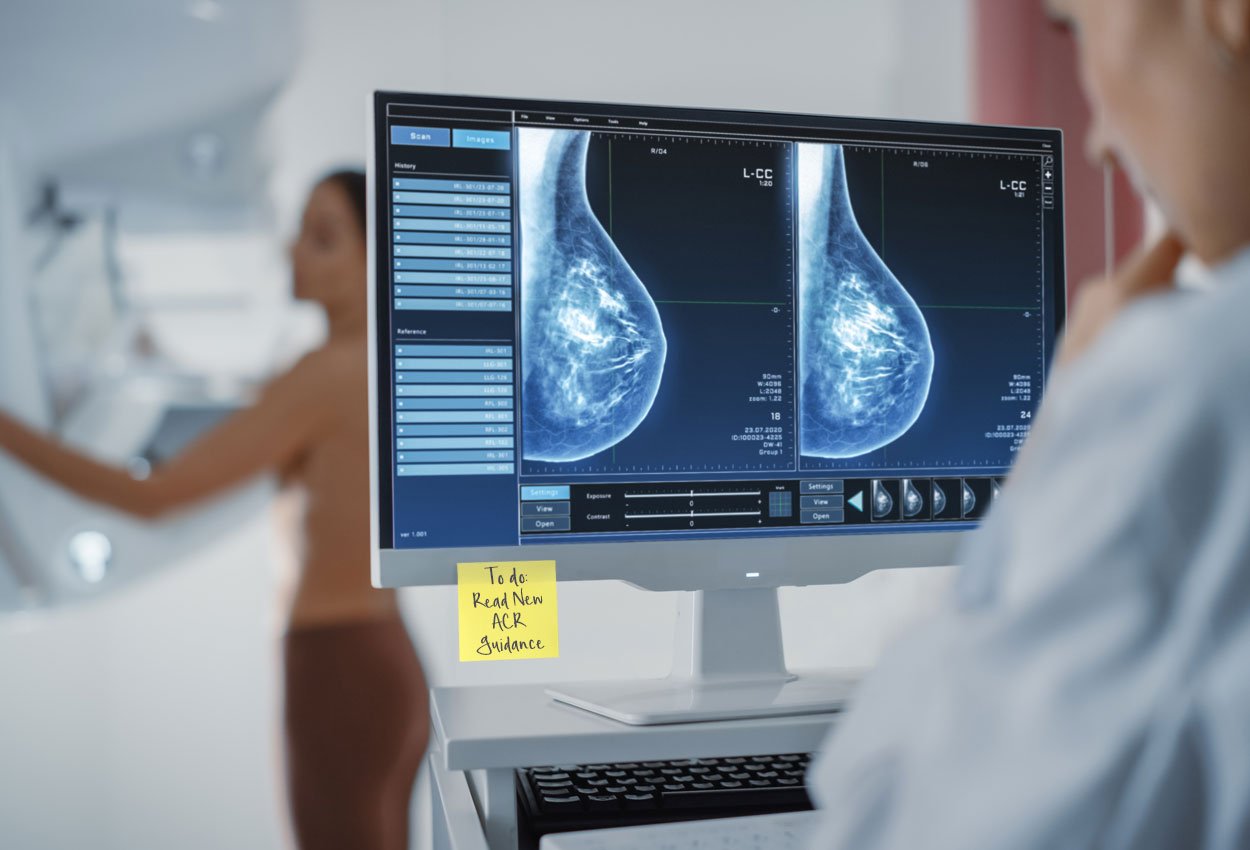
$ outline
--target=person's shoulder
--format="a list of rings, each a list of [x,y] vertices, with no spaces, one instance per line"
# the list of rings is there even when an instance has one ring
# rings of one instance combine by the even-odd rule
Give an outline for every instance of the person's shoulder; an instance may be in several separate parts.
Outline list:
[[[1165,395],[1177,400],[1204,400],[1208,403],[1227,401],[1250,403],[1250,394],[1231,392],[1250,372],[1250,282],[1211,292],[1176,292],[1144,299],[1128,308],[1083,359],[1074,364],[1079,373],[1071,381],[1099,394],[1114,393],[1117,388],[1134,395]]]
[[[367,366],[364,344],[352,341],[332,341],[302,356],[290,370],[290,374],[298,376],[301,381],[325,384],[347,381],[354,382],[363,382]]]
[[[1241,390],[1250,371],[1250,284],[1241,291],[1179,292],[1145,298],[1127,308],[1085,354],[1053,374],[1047,386],[1047,399],[1035,425],[1036,441],[1067,453],[1082,445],[1106,453],[1124,449],[1160,462],[1165,455],[1185,456],[1211,443],[1211,434],[1229,434],[1235,444],[1250,440],[1250,393]]]
[[[327,390],[336,389],[350,380],[363,381],[351,374],[352,365],[347,353],[332,345],[324,345],[302,355],[288,368],[270,380],[262,390],[262,398],[283,399],[289,402],[300,402],[325,397]]]
[[[1170,296],[1144,310],[1125,326],[1124,336],[1135,335],[1138,347],[1149,346],[1153,352],[1144,361],[1174,389],[1189,387],[1202,397],[1215,400],[1250,403],[1250,393],[1236,391],[1243,388],[1250,372],[1250,279],[1209,292],[1182,292]]]

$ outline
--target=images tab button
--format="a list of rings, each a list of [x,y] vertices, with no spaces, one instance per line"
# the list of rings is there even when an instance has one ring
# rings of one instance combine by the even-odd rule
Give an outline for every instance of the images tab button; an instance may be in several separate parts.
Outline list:
[[[492,131],[455,128],[452,133],[453,147],[460,148],[479,148],[503,150],[509,150],[511,146],[511,133],[507,131]]]

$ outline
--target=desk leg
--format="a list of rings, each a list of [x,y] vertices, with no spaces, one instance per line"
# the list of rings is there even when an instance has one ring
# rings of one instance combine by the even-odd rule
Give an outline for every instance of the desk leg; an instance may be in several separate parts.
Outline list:
[[[509,768],[471,771],[471,779],[484,823],[487,841],[491,850],[518,850],[518,828],[515,779],[513,770]]]
[[[432,838],[432,850],[451,850],[452,846],[448,821],[449,816],[447,812],[439,781],[435,774],[439,767],[432,754],[426,758],[430,778],[428,783],[429,787]]]
[[[485,837],[472,790],[465,774],[458,772],[449,772],[442,766],[440,753],[433,752],[428,756],[427,767],[430,773],[432,836],[434,850],[489,850]]]

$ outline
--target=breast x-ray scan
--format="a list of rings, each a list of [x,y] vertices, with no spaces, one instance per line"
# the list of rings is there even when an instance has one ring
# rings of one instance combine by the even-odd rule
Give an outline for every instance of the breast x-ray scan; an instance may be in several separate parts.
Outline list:
[[[856,221],[846,183],[842,145],[800,144],[798,177],[800,293],[800,442],[803,455],[833,458],[855,457],[889,444],[907,431],[919,416],[927,399],[933,371],[933,352],[925,319],[911,296],[866,240]]]
[[[953,203],[940,185],[962,178],[971,164],[954,156],[918,158],[905,152],[834,144],[715,140],[522,127],[518,130],[520,207],[523,460],[527,472],[624,472],[789,469],[797,452],[802,469],[820,469],[837,461],[882,458],[892,446],[921,461],[923,440],[899,445],[927,413],[935,376],[948,379],[983,368],[972,361],[941,363],[957,336],[950,316],[932,321],[915,297],[951,280],[964,292],[993,287],[970,267],[962,279],[952,276],[953,253],[932,238],[955,225],[948,214],[969,210],[967,202]],[[928,242],[929,256],[913,252],[900,273],[883,254],[887,224],[901,252],[908,243]],[[910,192],[929,202],[930,214],[887,209],[888,195]],[[934,313],[956,307],[994,306],[973,304],[929,306]],[[933,333],[952,334],[934,344]]]
[[[793,396],[793,221],[789,193],[794,147],[784,143],[734,142],[523,128],[518,131],[521,247],[523,461],[527,470],[619,471],[702,470],[727,464],[750,469],[783,469],[793,465],[792,412],[783,401]],[[709,424],[721,411],[731,411],[732,432]],[[768,174],[770,178],[743,177],[744,164]]]
[[[519,151],[522,182],[520,199],[524,246],[522,273],[529,285],[522,289],[522,321],[526,340],[522,364],[526,458],[559,462],[581,460],[609,448],[626,438],[650,412],[662,379],[667,349],[662,321],[652,298],[590,208],[584,183],[590,132],[534,130],[521,133]]]

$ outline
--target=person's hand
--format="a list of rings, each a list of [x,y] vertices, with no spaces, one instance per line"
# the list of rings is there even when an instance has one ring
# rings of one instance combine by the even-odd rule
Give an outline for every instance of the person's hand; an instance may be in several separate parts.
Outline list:
[[[1057,364],[1065,365],[1079,358],[1123,309],[1138,298],[1175,288],[1174,274],[1187,248],[1174,233],[1167,233],[1151,246],[1140,249],[1130,257],[1109,277],[1093,280],[1084,284],[1077,298],[1057,356]]]

